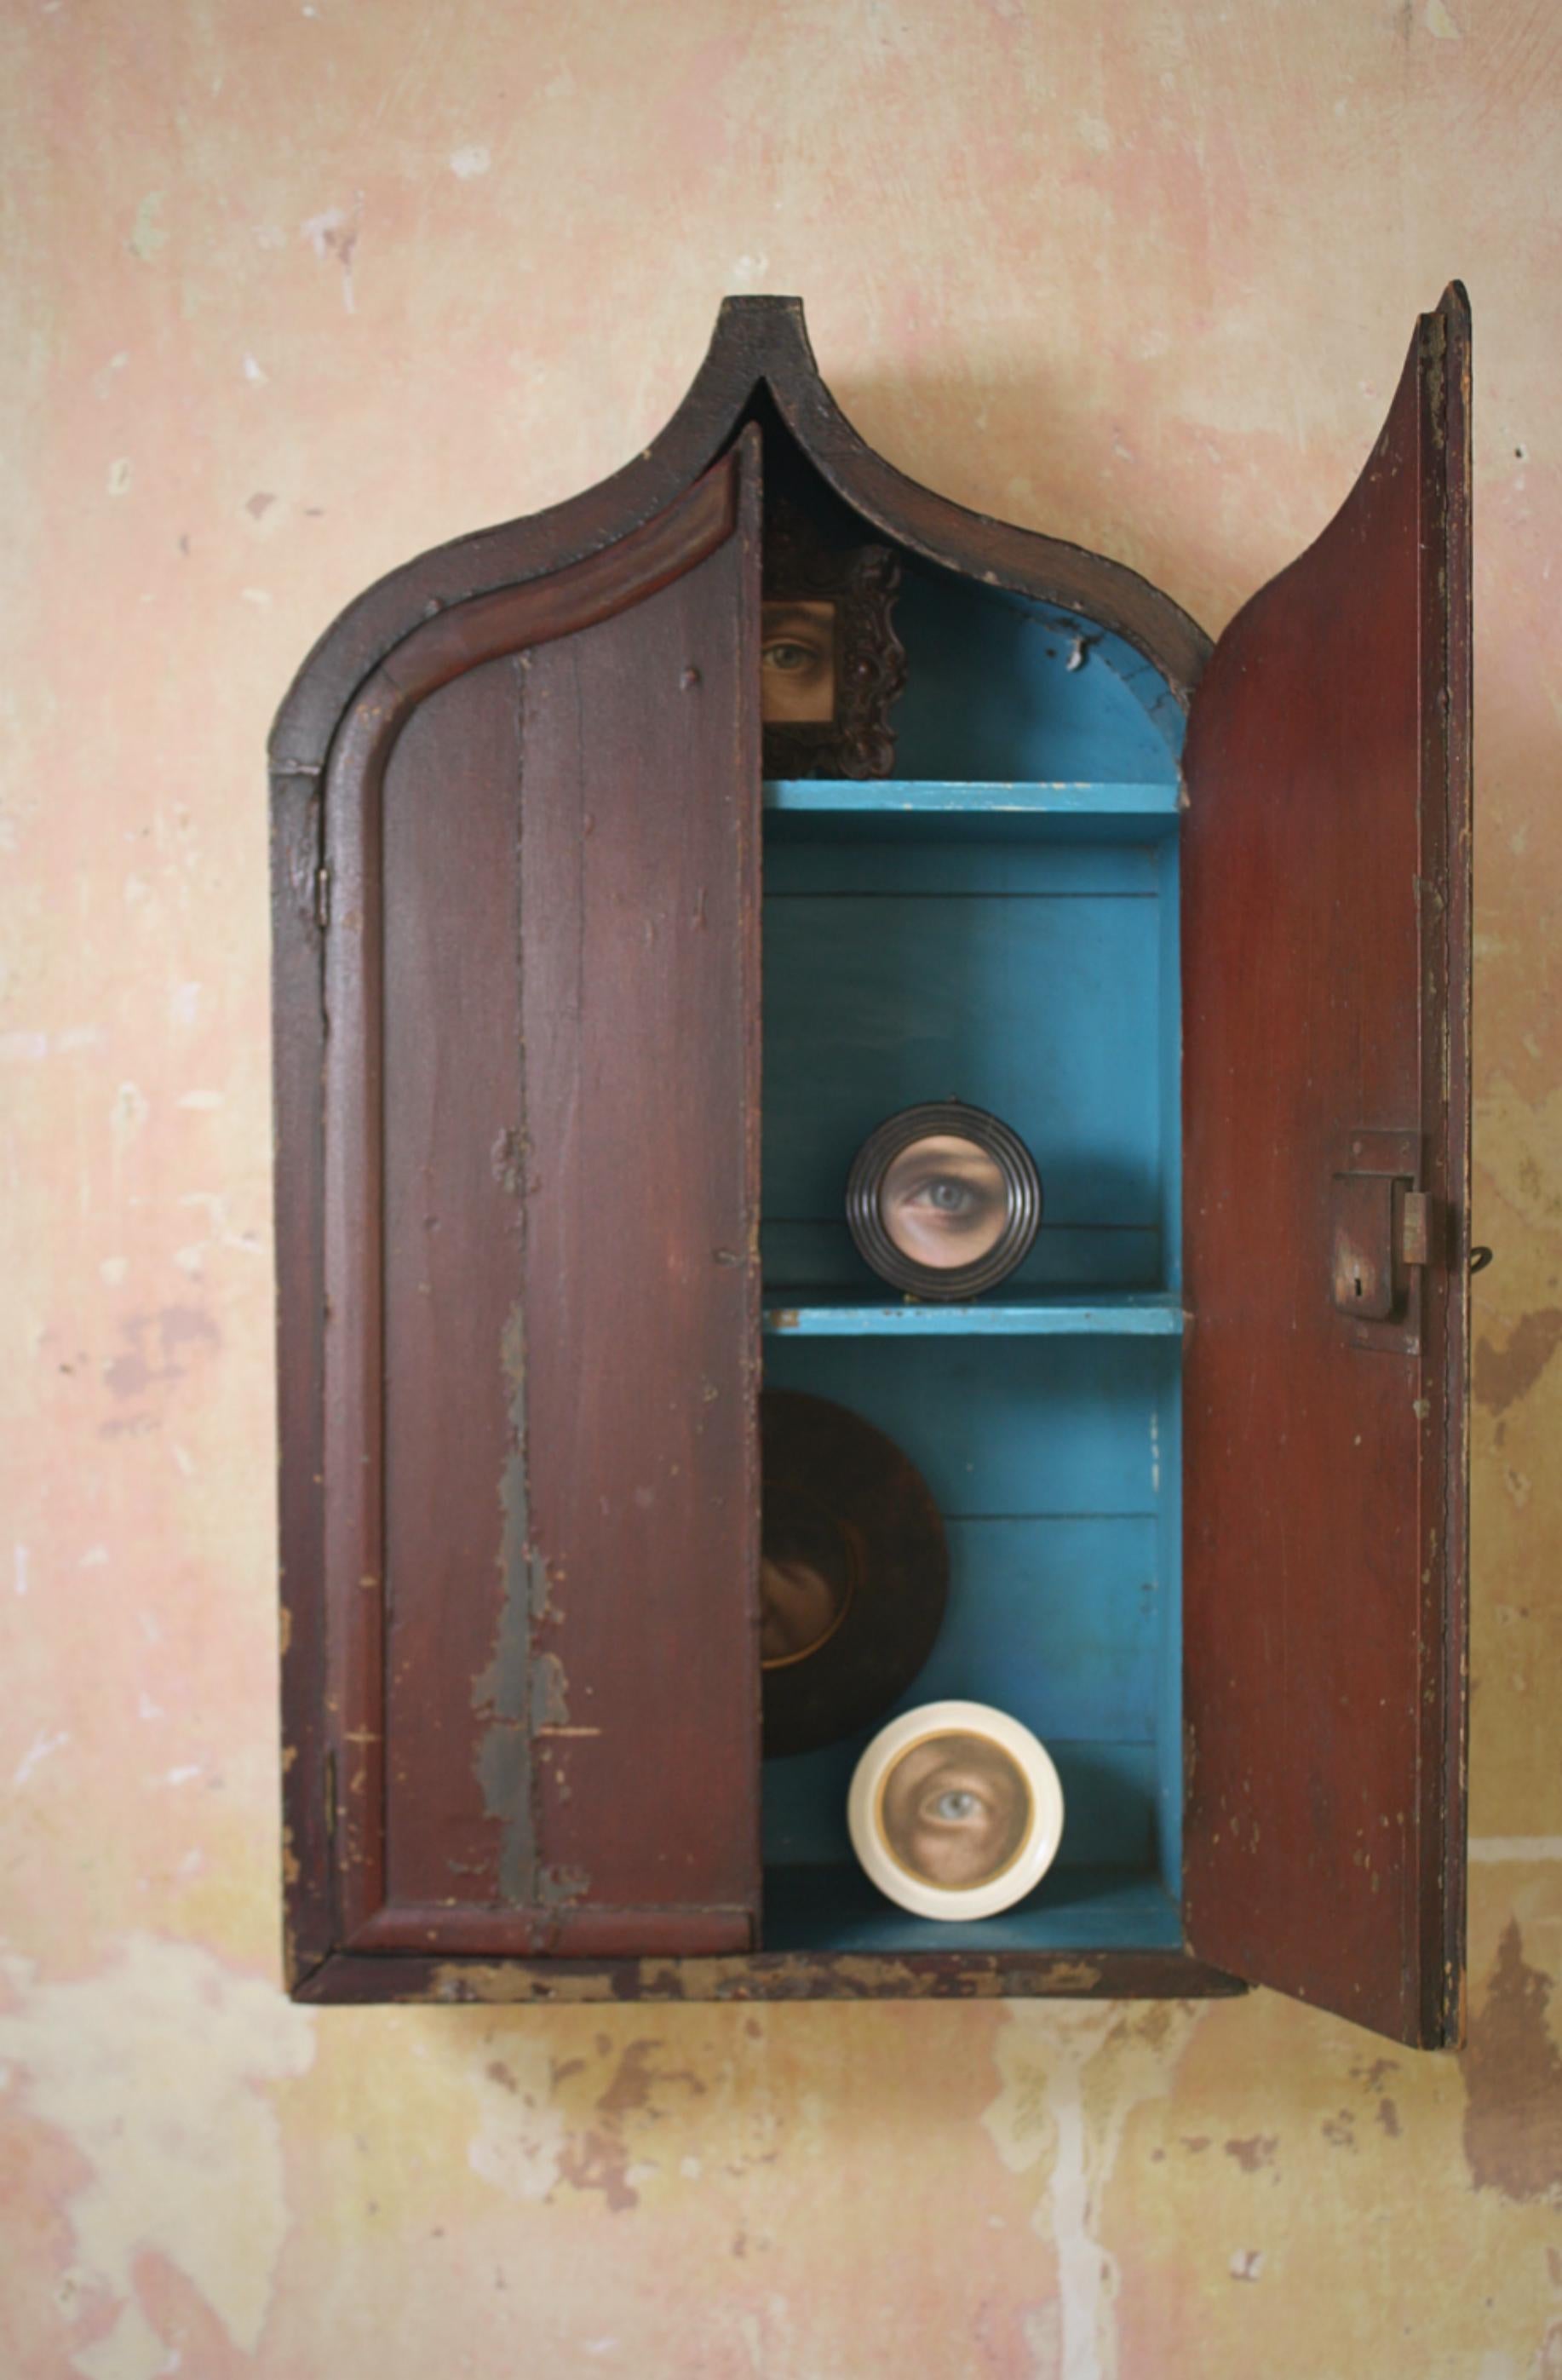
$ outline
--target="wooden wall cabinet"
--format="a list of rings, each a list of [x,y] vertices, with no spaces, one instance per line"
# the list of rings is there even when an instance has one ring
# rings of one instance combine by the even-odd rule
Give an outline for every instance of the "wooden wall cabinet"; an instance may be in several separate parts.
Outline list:
[[[420,557],[353,602],[305,662],[272,734],[287,1968],[307,2000],[1207,1994],[1263,1981],[1410,2044],[1459,2036],[1463,1968],[1470,787],[1468,308],[1457,286],[1419,323],[1382,438],[1335,521],[1210,644],[1171,601],[1112,562],[970,513],[904,479],[857,438],[818,379],[796,300],[730,299],[691,395],[649,450],[591,494]],[[890,1433],[933,1486],[952,1547],[950,1616],[910,1700],[961,1694],[1013,1710],[1054,1749],[1069,1802],[1063,1856],[1030,1903],[976,1925],[939,1927],[884,1903],[850,1861],[843,1803],[855,1745],[761,1761],[757,1602],[760,1380],[835,1397]],[[768,503],[779,490],[831,528],[898,549],[908,674],[893,780],[761,780],[759,577]],[[1035,1148],[1047,1188],[1043,1227],[1021,1272],[968,1306],[901,1302],[855,1258],[840,1200],[855,1146],[896,1107],[954,1094],[1002,1114]]]

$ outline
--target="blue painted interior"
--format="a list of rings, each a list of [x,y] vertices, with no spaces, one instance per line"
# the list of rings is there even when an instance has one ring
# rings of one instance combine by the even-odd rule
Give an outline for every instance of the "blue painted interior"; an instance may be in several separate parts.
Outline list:
[[[901,1707],[949,1695],[995,1703],[1035,1729],[1059,1764],[1068,1815],[1059,1865],[1022,1909],[959,1928],[914,1920],[879,1897],[853,1862],[844,1823],[845,1791],[864,1738],[764,1767],[767,1948],[1166,1948],[1181,1940],[1180,1182],[1176,824],[1180,712],[1158,677],[1116,639],[1066,614],[911,568],[897,618],[909,655],[894,783],[780,785],[767,789],[763,1245],[767,1383],[832,1397],[884,1428],[926,1478],[949,1531],[951,1594],[939,1642]],[[1031,1147],[1044,1177],[1044,1225],[1021,1271],[968,1309],[899,1300],[854,1255],[842,1216],[850,1160],[873,1125],[899,1107],[953,1095],[1001,1114]]]
[[[1008,1282],[978,1302],[926,1304],[906,1296],[894,1305],[870,1302],[886,1294],[883,1283],[866,1294],[857,1285],[809,1289],[805,1305],[766,1304],[762,1319],[767,1334],[809,1336],[966,1337],[971,1335],[1181,1337],[1186,1322],[1180,1294],[1175,1292],[1043,1290],[1015,1291]]]
[[[783,780],[766,783],[766,825],[773,844],[797,839],[849,841],[894,839],[914,820],[925,840],[944,843],[989,837],[999,824],[1009,841],[1142,843],[1175,832],[1181,806],[1177,783],[959,782],[900,778],[890,781]]]
[[[766,1942],[769,1949],[858,1953],[970,1949],[990,1951],[1093,1951],[1180,1948],[1182,1933],[1178,1904],[1153,1875],[1118,1867],[1055,1869],[1023,1906],[971,1925],[923,1920],[902,1912],[887,1912],[882,1898],[854,1864],[829,1868],[778,1867],[767,1871]]]
[[[894,712],[898,773],[911,779],[1176,783],[1183,724],[1181,710],[1158,673],[1122,640],[1079,616],[908,561],[894,619],[908,656],[907,687]]]
[[[854,1254],[842,1208],[845,1174],[854,1152],[883,1116],[922,1099],[958,1098],[1002,1116],[1033,1151],[1045,1185],[1042,1228],[1012,1286],[1155,1288],[1163,1281],[1160,851],[1155,845],[1015,841],[996,818],[984,837],[950,845],[923,838],[918,822],[858,841],[790,839],[768,849],[765,905],[764,1260],[768,1281],[873,1289],[877,1279]]]

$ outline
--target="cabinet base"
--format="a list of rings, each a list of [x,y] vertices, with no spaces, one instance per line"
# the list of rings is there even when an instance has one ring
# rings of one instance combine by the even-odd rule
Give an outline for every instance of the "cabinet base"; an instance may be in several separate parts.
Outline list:
[[[890,1954],[789,1952],[716,1958],[499,1962],[409,1955],[333,1955],[294,1985],[293,1998],[310,2004],[359,2004],[381,2002],[563,2005],[646,2001],[730,2002],[935,1998],[979,1999],[1059,1998],[1093,1999],[1227,1997],[1245,1991],[1242,1982],[1179,1950],[989,1954],[960,1950]]]

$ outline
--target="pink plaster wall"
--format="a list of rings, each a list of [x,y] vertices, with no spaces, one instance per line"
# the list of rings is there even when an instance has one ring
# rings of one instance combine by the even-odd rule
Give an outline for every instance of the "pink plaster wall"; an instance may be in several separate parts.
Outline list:
[[[633,2374],[639,2380],[938,2380],[1557,2379],[1562,2374],[1562,1778],[1556,1746],[1562,1644],[1562,1013],[1556,997],[1562,639],[1552,563],[1561,544],[1562,18],[1545,0],[18,0],[5,14],[4,584],[3,1295],[0,1774],[6,1780],[2,2371],[18,2380]],[[726,289],[802,291],[825,372],[868,438],[936,487],[1137,564],[1212,628],[1322,526],[1372,445],[1417,311],[1458,272],[1476,309],[1480,927],[1477,1232],[1499,1252],[1478,1291],[1472,2043],[1462,2058],[1416,2059],[1269,1996],[1209,2007],[300,2012],[278,1995],[264,731],[296,661],[346,596],[421,545],[582,488],[646,441],[682,394]]]

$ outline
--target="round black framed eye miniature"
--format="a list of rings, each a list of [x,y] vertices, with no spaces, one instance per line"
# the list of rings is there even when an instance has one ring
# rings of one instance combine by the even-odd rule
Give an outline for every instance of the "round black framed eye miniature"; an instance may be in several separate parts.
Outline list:
[[[1029,1252],[1041,1219],[1043,1196],[1040,1173],[1028,1149],[1010,1127],[985,1111],[953,1100],[921,1104],[891,1115],[868,1136],[853,1162],[846,1191],[846,1217],[856,1249],[881,1278],[902,1291],[926,1300],[964,1300],[991,1288],[1012,1273]]]

